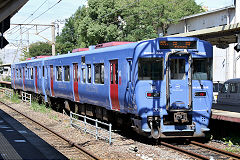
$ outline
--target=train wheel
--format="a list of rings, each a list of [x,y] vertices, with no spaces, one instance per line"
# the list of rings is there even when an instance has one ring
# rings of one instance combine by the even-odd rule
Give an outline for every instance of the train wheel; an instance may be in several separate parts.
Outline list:
[[[79,113],[79,105],[80,104],[76,103],[74,105],[74,111],[75,113]]]
[[[80,114],[85,115],[86,115],[86,109],[85,104],[80,104],[79,107]]]
[[[103,118],[103,111],[102,107],[100,107],[96,106],[95,110],[96,116],[97,119],[102,120]]]
[[[46,106],[51,108],[52,106],[50,97],[47,97],[47,99]]]

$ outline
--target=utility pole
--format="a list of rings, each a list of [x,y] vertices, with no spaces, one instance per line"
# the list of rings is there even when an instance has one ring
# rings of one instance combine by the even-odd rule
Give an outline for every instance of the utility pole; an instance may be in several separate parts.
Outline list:
[[[55,24],[56,23],[52,22],[51,33],[52,31],[52,55],[55,56]]]
[[[20,24],[20,50],[22,50],[23,43],[22,38],[22,26]]]
[[[27,33],[27,52],[29,52],[29,45],[30,47],[29,38],[29,30]]]

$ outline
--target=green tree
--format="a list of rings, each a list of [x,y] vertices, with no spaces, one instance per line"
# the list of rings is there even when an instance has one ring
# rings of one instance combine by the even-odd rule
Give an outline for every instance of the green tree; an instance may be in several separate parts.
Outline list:
[[[75,21],[74,14],[73,16],[66,20],[66,22],[61,34],[61,36],[57,36],[56,39],[56,52],[59,53],[67,53],[68,51],[72,51],[72,50],[74,47],[76,43],[76,37],[75,33],[74,22]]]
[[[156,38],[160,32],[167,36],[167,30],[171,24],[177,24],[182,17],[198,13],[203,11],[200,5],[197,5],[194,0],[124,0],[88,0],[88,6],[80,7],[67,21],[61,35],[57,37],[57,52],[64,53],[75,48],[81,48],[102,43],[113,41],[137,41],[147,39]]]
[[[29,47],[29,51],[27,51],[26,47],[23,51],[23,59],[20,60],[25,60],[26,58],[37,57],[35,56],[46,55],[52,55],[52,51],[51,44],[50,44],[46,42],[34,42],[36,43],[32,43]]]

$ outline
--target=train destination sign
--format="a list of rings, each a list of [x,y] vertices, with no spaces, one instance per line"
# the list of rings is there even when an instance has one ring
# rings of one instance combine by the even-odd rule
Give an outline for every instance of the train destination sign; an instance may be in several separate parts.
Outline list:
[[[196,41],[159,41],[159,45],[160,49],[197,49],[197,45]]]

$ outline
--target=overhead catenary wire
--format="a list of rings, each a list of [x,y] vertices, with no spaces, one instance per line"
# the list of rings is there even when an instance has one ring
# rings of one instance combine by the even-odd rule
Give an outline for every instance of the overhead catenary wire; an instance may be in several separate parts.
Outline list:
[[[27,24],[29,24],[44,14],[55,6],[63,0],[60,0],[46,10],[42,13],[33,19]]]
[[[58,0],[58,2],[57,2],[46,10],[39,15],[33,19],[27,24],[29,24],[41,16],[54,7],[62,1],[63,0]],[[23,34],[33,28],[35,25],[33,25],[33,26],[27,29],[20,34]],[[19,35],[14,39],[16,39],[21,35]]]
[[[131,7],[136,3],[138,3],[142,0],[136,0],[133,2],[128,4],[121,8],[116,10],[101,17],[96,20],[100,20],[119,11],[125,9],[129,7]],[[27,24],[29,24],[44,14],[55,6],[63,0],[60,0],[57,2],[42,13],[33,19]],[[21,35],[22,33],[23,34],[35,27],[35,25],[32,26],[32,27],[25,29],[27,30],[22,31]],[[17,39],[20,35],[19,35],[14,39]],[[110,24],[115,22],[110,22],[112,23],[107,23]],[[41,7],[43,5],[42,3]]]
[[[25,19],[22,23],[26,22],[26,21],[38,11],[48,0],[45,0],[38,8]],[[16,25],[15,27],[9,30],[8,32],[10,32],[16,28],[18,27]],[[15,32],[13,33],[15,33],[19,31],[21,29],[19,29]]]

